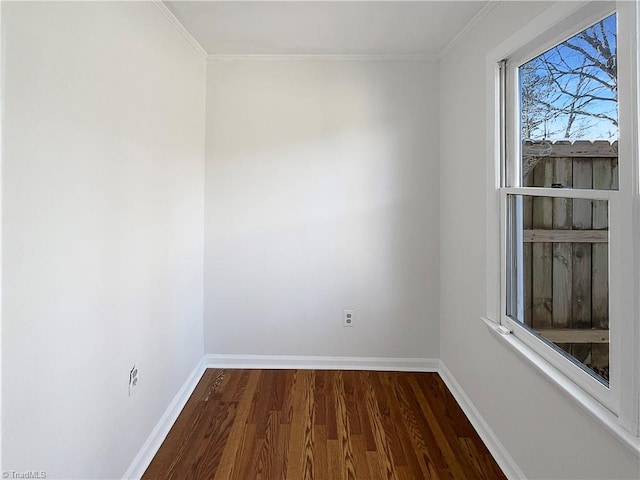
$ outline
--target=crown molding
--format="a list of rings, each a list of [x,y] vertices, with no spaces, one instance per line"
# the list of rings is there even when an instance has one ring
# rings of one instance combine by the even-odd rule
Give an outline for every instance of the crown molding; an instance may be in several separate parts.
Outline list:
[[[443,58],[469,34],[481,20],[485,17],[496,7],[500,0],[489,0],[454,37],[438,54],[439,59]]]
[[[334,54],[210,54],[207,58],[208,61],[215,62],[238,61],[438,61],[438,55],[434,54]]]
[[[203,59],[207,60],[207,53],[197,40],[193,37],[183,24],[178,19],[164,3],[162,0],[152,0],[152,2],[169,21],[183,37]]]
[[[501,0],[489,0],[440,52],[436,54],[207,54],[207,52],[166,5],[162,0],[151,0],[152,2],[201,57],[208,61],[280,61],[284,60],[295,61],[307,60],[324,61],[334,61],[338,60],[347,61],[363,60],[368,61],[437,61],[447,54],[487,15],[494,9]]]

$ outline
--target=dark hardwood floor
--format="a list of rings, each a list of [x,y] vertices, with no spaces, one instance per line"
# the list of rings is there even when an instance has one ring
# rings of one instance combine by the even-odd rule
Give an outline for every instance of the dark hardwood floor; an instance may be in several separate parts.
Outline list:
[[[143,479],[274,480],[326,480],[505,479],[503,474],[438,375],[432,373],[290,370],[220,370],[208,369],[204,375],[145,474]]]

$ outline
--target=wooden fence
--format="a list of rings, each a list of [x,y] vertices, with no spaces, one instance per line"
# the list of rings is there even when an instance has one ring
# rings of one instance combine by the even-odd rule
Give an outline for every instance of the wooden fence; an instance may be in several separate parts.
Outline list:
[[[608,377],[609,355],[608,218],[607,201],[557,198],[524,197],[523,204],[524,306],[525,323],[549,340],[604,377]],[[547,151],[540,157],[540,144],[525,142],[522,153],[534,152],[526,157],[523,182],[525,186],[594,189],[617,189],[618,183],[617,143],[579,141],[573,142],[546,144]]]

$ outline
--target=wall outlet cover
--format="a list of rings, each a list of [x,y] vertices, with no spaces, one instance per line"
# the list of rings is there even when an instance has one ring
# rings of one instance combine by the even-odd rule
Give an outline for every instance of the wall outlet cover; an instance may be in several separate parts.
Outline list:
[[[356,317],[355,313],[355,309],[344,309],[343,312],[343,326],[348,327],[353,327],[355,324]]]
[[[129,376],[129,396],[133,395],[137,386],[139,382],[139,370],[138,366],[134,364],[130,371]]]

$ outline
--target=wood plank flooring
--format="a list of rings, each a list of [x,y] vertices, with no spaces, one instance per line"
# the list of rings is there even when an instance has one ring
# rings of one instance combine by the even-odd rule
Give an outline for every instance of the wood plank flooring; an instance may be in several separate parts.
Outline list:
[[[282,370],[225,370],[207,369],[201,380],[142,479],[273,480],[329,480],[506,479],[442,381],[438,374],[358,371]]]

